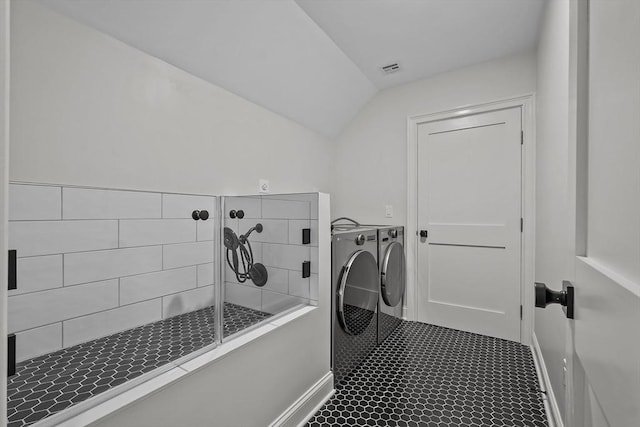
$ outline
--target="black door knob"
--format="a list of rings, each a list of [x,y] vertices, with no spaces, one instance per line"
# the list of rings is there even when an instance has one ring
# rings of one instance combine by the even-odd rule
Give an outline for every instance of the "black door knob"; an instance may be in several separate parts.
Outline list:
[[[421,238],[427,238],[428,236],[428,231],[426,230],[420,230],[419,234]]]
[[[559,304],[563,307],[566,317],[570,319],[574,319],[574,286],[568,281],[563,281],[562,286],[562,290],[558,291],[554,291],[550,289],[543,283],[534,282],[535,290],[535,306],[539,308],[544,308],[550,304]]]

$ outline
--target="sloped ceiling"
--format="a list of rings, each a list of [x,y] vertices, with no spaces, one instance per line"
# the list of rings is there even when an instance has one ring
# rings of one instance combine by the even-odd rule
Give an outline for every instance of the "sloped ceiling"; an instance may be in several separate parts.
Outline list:
[[[534,47],[536,43],[544,0],[202,0],[119,0],[39,0],[46,6],[107,34],[329,137],[335,137],[378,90],[420,79],[442,72]],[[384,75],[378,67],[397,61],[402,68],[394,74]]]
[[[428,77],[446,71],[497,58],[535,46],[542,15],[544,0],[371,0],[366,1],[348,0],[297,0],[297,2],[379,89],[386,88]],[[380,66],[398,62],[400,71],[386,76],[381,70]]]

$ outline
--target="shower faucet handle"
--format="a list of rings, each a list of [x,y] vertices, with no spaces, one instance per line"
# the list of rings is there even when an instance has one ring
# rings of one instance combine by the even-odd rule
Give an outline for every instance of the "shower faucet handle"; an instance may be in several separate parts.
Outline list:
[[[201,210],[203,211],[198,210],[194,210],[192,213],[192,219],[196,220],[200,220],[198,219],[205,221],[209,218],[209,212],[206,210]]]
[[[237,218],[240,219],[244,218],[245,214],[243,210],[237,210],[239,211],[233,210],[232,209],[229,213],[229,217],[233,219]]]

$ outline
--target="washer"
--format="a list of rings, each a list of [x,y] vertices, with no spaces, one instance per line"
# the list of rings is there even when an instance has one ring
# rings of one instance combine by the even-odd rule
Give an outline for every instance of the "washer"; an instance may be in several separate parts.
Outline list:
[[[334,376],[334,382],[336,389],[348,376],[377,346],[377,310],[379,298],[379,273],[377,259],[377,233],[376,229],[347,226],[343,227],[335,225],[332,231],[332,351],[331,364]]]
[[[406,265],[404,247],[404,226],[375,226],[377,231],[378,245],[377,251],[378,257],[380,290],[379,294],[378,312],[377,343],[381,344],[398,326],[402,320],[402,311],[406,285]]]

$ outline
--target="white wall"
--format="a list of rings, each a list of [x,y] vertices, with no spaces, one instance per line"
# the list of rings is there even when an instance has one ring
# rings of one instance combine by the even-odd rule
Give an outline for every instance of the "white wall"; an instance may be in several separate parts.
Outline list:
[[[536,123],[537,127],[536,142],[536,258],[535,281],[546,283],[548,287],[557,290],[561,287],[562,280],[572,280],[574,275],[569,260],[574,254],[570,230],[570,213],[573,208],[568,201],[569,121],[569,2],[565,0],[547,2],[538,49],[537,100]],[[566,319],[560,307],[556,305],[541,309],[536,309],[534,331],[540,345],[551,382],[552,389],[564,417],[565,401],[563,382],[563,359],[565,355],[565,331]]]
[[[526,52],[500,59],[449,72],[430,78],[380,92],[360,113],[336,141],[333,177],[332,217],[347,216],[365,223],[406,224],[406,172],[407,118],[413,115],[433,113],[467,105],[480,104],[534,92],[536,69],[534,52]],[[393,205],[394,218],[385,218],[385,208],[387,204]]]
[[[272,192],[328,190],[331,147],[327,140],[293,122],[100,33],[54,13],[30,1],[14,1],[12,11],[12,78],[11,181],[20,181],[190,193],[223,194],[256,193],[258,178],[270,179]]]

